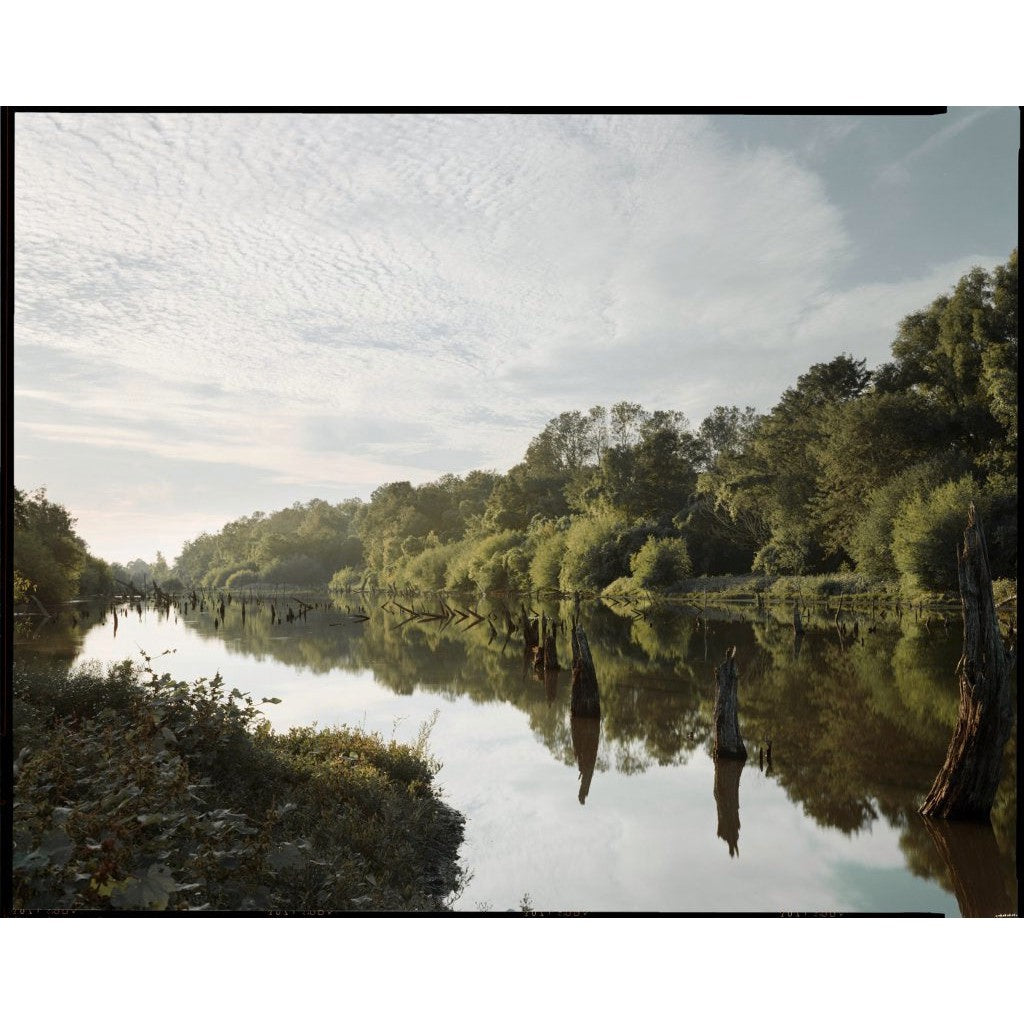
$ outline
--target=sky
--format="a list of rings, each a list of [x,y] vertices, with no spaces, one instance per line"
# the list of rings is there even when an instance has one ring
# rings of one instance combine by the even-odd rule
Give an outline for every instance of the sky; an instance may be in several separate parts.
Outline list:
[[[1018,110],[956,107],[939,116],[139,114],[19,113],[15,122],[15,483],[68,506],[92,552],[113,561],[176,555],[186,540],[241,516],[319,497],[336,502],[398,479],[421,483],[447,472],[511,468],[547,421],[561,412],[624,400],[684,412],[695,427],[716,405],[751,405],[766,412],[808,366],[846,351],[874,366],[886,359],[900,319],[950,289],[970,267],[1003,264],[1016,243]]]

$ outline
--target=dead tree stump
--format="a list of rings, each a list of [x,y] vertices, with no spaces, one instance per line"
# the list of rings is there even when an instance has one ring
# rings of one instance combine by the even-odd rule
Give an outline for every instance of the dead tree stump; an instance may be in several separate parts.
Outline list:
[[[572,717],[600,718],[600,700],[595,668],[586,635],[582,627],[574,624],[572,631],[572,683],[570,708]]]
[[[958,572],[964,622],[963,648],[958,670],[960,697],[958,717],[944,764],[920,810],[924,816],[988,821],[1001,774],[1003,750],[1011,732],[1014,711],[1010,683],[1016,656],[1006,654],[995,611],[987,549],[980,519],[972,502],[969,509],[962,550],[957,551]]]
[[[553,671],[557,672],[559,668],[556,645],[554,625],[553,624],[551,630],[543,640],[543,671],[548,672]]]
[[[800,637],[804,635],[805,630],[801,620],[799,606],[798,602],[794,602],[793,625],[794,635]]]
[[[727,650],[725,661],[715,669],[716,690],[714,712],[715,737],[713,757],[717,760],[720,756],[745,760],[748,755],[740,735],[738,720],[738,674],[735,661],[736,649],[732,647]]]

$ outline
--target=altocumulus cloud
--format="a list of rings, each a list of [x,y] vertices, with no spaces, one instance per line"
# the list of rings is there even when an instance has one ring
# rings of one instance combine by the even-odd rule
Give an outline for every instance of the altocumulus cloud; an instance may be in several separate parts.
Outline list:
[[[212,467],[231,463],[269,480],[367,493],[377,483],[482,467],[507,468],[546,420],[563,409],[627,399],[682,409],[696,421],[717,403],[771,404],[796,373],[862,339],[866,331],[832,283],[852,250],[843,216],[812,167],[792,151],[763,144],[745,148],[701,117],[392,115],[103,115],[18,114],[16,160],[16,343],[19,438],[79,449],[121,450]],[[920,282],[879,302],[902,313],[931,298]],[[876,345],[881,358],[894,326]]]

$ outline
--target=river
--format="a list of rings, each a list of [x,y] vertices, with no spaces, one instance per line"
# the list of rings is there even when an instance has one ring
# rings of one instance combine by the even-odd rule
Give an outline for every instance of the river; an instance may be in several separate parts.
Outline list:
[[[118,607],[117,629],[110,608],[78,605],[54,623],[18,622],[16,658],[107,663],[148,654],[158,668],[182,680],[222,674],[228,686],[282,702],[264,707],[274,727],[347,724],[406,741],[431,725],[429,750],[443,765],[437,777],[445,799],[468,818],[462,860],[471,875],[455,909],[632,912],[860,912],[986,915],[1011,912],[1016,907],[1014,731],[991,826],[928,824],[915,811],[943,760],[957,710],[958,617],[862,614],[837,628],[830,612],[811,615],[803,642],[796,644],[785,610],[715,611],[665,604],[640,614],[630,606],[585,602],[581,611],[601,687],[601,723],[569,719],[569,672],[539,676],[525,660],[522,636],[508,629],[519,617],[519,600],[495,598],[472,605],[481,618],[447,616],[437,598],[398,598],[416,618],[383,596],[342,598],[334,604],[309,594],[275,600],[245,607],[237,595],[223,612],[212,602],[163,612],[148,604]],[[731,645],[738,649],[740,726],[750,756],[744,764],[716,762],[709,756],[714,667]],[[532,609],[564,624],[571,608],[534,600]],[[558,633],[559,660],[570,661],[565,629]]]

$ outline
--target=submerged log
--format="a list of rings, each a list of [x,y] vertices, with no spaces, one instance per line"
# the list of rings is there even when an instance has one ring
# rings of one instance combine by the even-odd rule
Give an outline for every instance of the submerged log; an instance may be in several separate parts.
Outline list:
[[[945,761],[920,811],[925,816],[952,819],[988,820],[1001,774],[1003,751],[1011,731],[1014,711],[1010,683],[1016,656],[1005,651],[995,610],[986,544],[980,519],[972,502],[969,509],[962,550],[957,550],[958,572],[964,623],[963,648],[958,670],[960,697],[958,716]]]
[[[736,648],[732,647],[727,650],[725,661],[715,669],[716,688],[714,712],[715,738],[713,755],[716,760],[720,757],[735,758],[745,760],[748,755],[740,735],[738,720],[738,674],[736,666]]]
[[[600,718],[600,700],[595,668],[586,635],[582,627],[576,624],[572,630],[572,683],[570,708],[572,717],[583,717]]]

